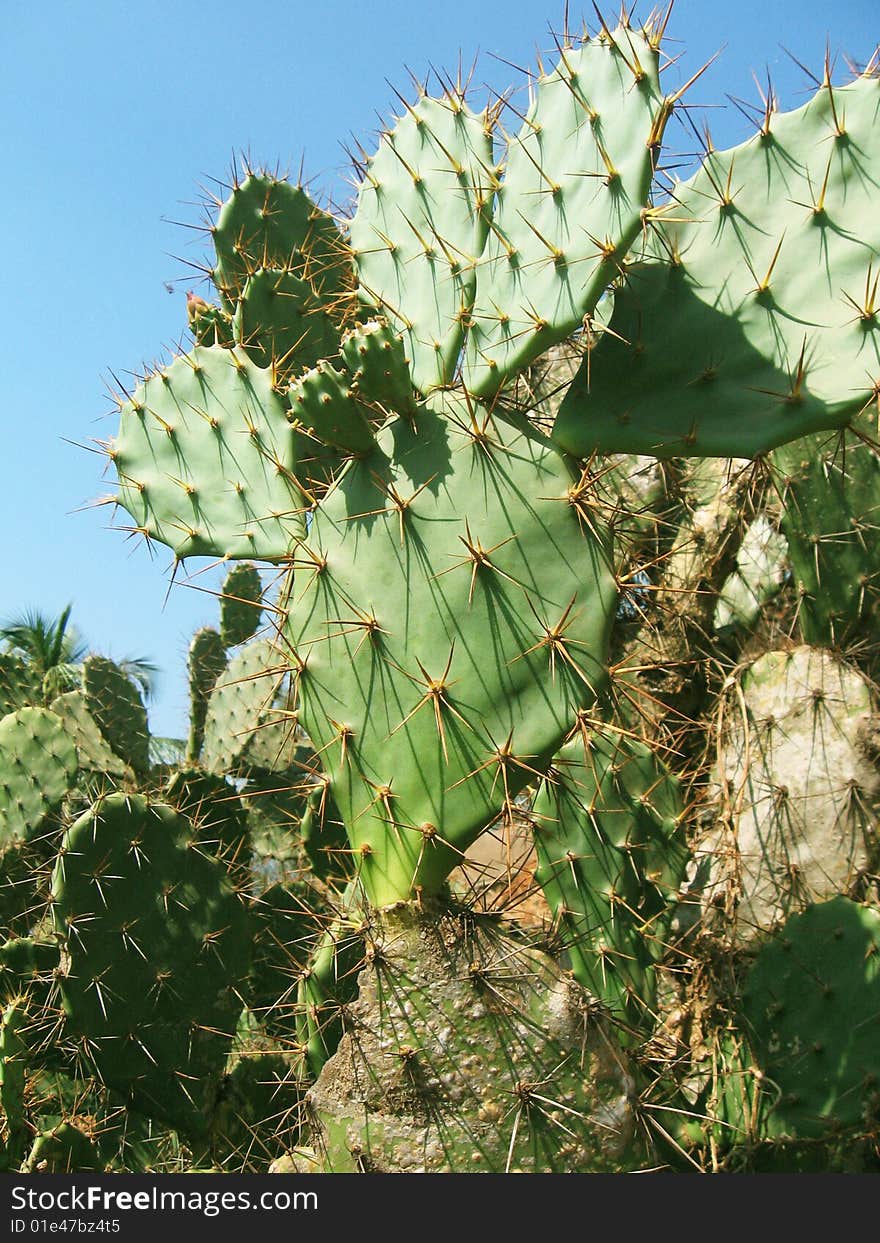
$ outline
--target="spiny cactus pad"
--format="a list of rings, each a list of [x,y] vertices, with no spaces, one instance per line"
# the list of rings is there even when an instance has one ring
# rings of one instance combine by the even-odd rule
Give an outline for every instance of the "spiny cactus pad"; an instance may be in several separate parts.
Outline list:
[[[362,853],[361,876],[372,899],[380,904],[405,897],[417,886],[435,890],[476,835],[546,762],[566,734],[578,706],[590,703],[604,678],[604,650],[617,595],[605,540],[578,505],[583,499],[566,464],[546,441],[527,427],[516,430],[462,404],[447,406],[450,418],[424,407],[414,423],[397,419],[382,432],[375,453],[352,464],[316,514],[301,554],[303,566],[291,600],[287,636],[298,666],[301,721],[320,754],[353,846]]]
[[[0,844],[3,848],[18,842],[23,842],[37,833],[45,817],[57,808],[72,785],[77,769],[76,748],[61,719],[49,709],[26,707],[0,720]]]
[[[763,1071],[774,1084],[779,1095],[771,1120],[772,1130],[805,1138],[822,1136],[835,1126],[876,1133],[880,1108],[880,912],[838,896],[791,917],[778,935],[762,948],[748,974],[743,989],[743,1015]]]
[[[66,944],[60,988],[71,1032],[82,1038],[82,1053],[102,1081],[122,1093],[138,1107],[188,1133],[203,1131],[241,1010],[240,992],[248,970],[250,942],[245,908],[227,880],[224,867],[193,847],[190,822],[171,808],[136,795],[111,794],[95,803],[66,833],[53,878],[55,928]]]
[[[146,772],[150,766],[149,753],[149,734],[147,713],[138,689],[121,668],[108,658],[93,654],[83,663],[82,682],[86,708],[114,752],[137,772]]]
[[[261,268],[250,276],[238,302],[233,322],[236,338],[257,365],[265,368],[274,367],[281,375],[290,375],[316,364],[319,360],[336,353],[339,345],[339,331],[325,304],[308,283],[287,270]]]
[[[341,354],[352,377],[352,387],[360,398],[369,405],[378,407],[383,411],[406,415],[416,413],[412,381],[401,338],[385,323],[373,320],[357,326],[342,341]]]
[[[877,719],[874,695],[863,674],[827,651],[802,646],[788,651],[771,651],[755,661],[719,703],[719,765],[713,777],[722,828],[713,829],[697,849],[710,865],[706,900],[722,902],[736,895],[735,940],[743,945],[755,942],[804,905],[850,891],[871,868],[880,850],[872,808],[880,797],[880,776],[866,746]]]
[[[208,702],[201,762],[210,771],[216,773],[230,773],[247,763],[249,748],[263,731],[279,729],[280,714],[275,705],[287,672],[280,653],[269,640],[258,640],[245,646],[232,658],[211,692]]]
[[[537,77],[520,133],[509,140],[501,180],[497,185],[491,232],[479,261],[464,380],[473,394],[487,398],[527,363],[574,331],[594,309],[642,227],[654,173],[654,162],[670,108],[659,89],[659,49],[641,33],[620,28],[577,47],[564,47],[554,71]]]
[[[203,627],[194,634],[189,646],[188,659],[188,672],[190,703],[189,732],[187,747],[187,758],[193,762],[197,761],[202,750],[209,697],[216,683],[225,671],[227,664],[226,646],[217,630],[211,627]]]
[[[259,571],[256,566],[245,562],[234,566],[224,580],[220,598],[220,634],[224,647],[228,648],[242,644],[253,637],[260,625],[263,588]]]
[[[263,173],[250,172],[235,188],[221,207],[212,231],[217,258],[213,277],[224,299],[230,307],[243,295],[248,279],[259,269],[289,270],[329,302],[345,288],[348,264],[343,240],[332,217],[318,207],[301,187]]]
[[[561,447],[574,454],[625,451],[657,455],[753,456],[810,432],[843,425],[868,404],[880,385],[880,325],[876,277],[880,264],[880,217],[875,209],[880,182],[879,78],[867,75],[845,87],[823,86],[799,111],[770,115],[758,135],[726,152],[709,151],[694,178],[676,187],[666,217],[655,221],[642,258],[628,265],[616,292],[610,331],[591,354],[562,403],[553,433]]]
[[[641,1023],[651,1019],[655,1004],[653,965],[665,952],[672,902],[682,882],[688,853],[679,829],[684,808],[678,784],[647,746],[610,727],[591,729],[587,725],[554,758],[550,773],[539,789],[533,808],[538,865],[535,875],[548,900],[576,978],[621,1017]]]
[[[452,381],[463,339],[465,318],[474,296],[477,263],[487,236],[494,171],[491,128],[487,114],[474,114],[455,91],[441,99],[419,98],[390,132],[384,133],[377,153],[367,161],[350,230],[361,299],[379,310],[402,337],[414,383],[423,393]]]
[[[180,557],[199,555],[275,561],[288,557],[292,542],[304,533],[303,499],[296,483],[297,453],[296,431],[288,421],[286,401],[276,389],[272,372],[257,367],[241,349],[196,346],[192,352],[148,377],[129,400],[122,403],[119,431],[111,452],[120,483],[118,502],[128,511],[145,537],[166,543]]]
[[[77,690],[64,693],[52,701],[50,707],[62,722],[64,728],[73,740],[76,748],[78,769],[82,772],[107,775],[118,779],[134,781],[134,774],[128,764],[113,751],[100,729],[97,722],[89,710],[85,692]]]
[[[880,457],[873,442],[876,419],[874,413],[860,421],[854,433],[816,436],[781,447],[772,454],[784,503],[781,525],[787,540],[799,603],[798,622],[805,641],[839,647],[876,635],[880,594]]]

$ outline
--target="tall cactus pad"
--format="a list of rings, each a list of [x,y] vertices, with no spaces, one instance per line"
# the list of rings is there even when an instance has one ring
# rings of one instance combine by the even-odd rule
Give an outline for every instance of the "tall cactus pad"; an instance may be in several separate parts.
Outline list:
[[[0,720],[0,849],[27,840],[37,833],[45,817],[57,808],[73,783],[77,768],[77,755],[74,741],[66,731],[60,718],[47,709],[27,707]]]
[[[652,1014],[655,1004],[654,964],[664,954],[673,901],[684,878],[688,854],[680,829],[684,806],[678,784],[648,747],[611,728],[585,729],[555,756],[550,773],[540,788],[533,807],[538,864],[536,875],[555,917],[576,979],[620,1016],[639,1023]]]
[[[198,760],[202,749],[209,697],[216,683],[225,671],[227,664],[226,649],[220,634],[212,627],[203,627],[196,632],[191,640],[188,655],[188,672],[190,703],[189,735],[187,745],[187,758],[193,762]]]
[[[24,659],[15,653],[7,651],[0,651],[0,717],[8,715],[23,707],[38,703],[41,698],[40,679]]]
[[[808,642],[840,647],[863,637],[873,638],[877,632],[880,591],[880,458],[873,444],[862,441],[856,434],[813,437],[778,448],[773,456],[784,501],[781,525],[786,537],[799,600],[798,619],[801,633]],[[862,430],[872,437],[874,414],[862,422]]]
[[[296,432],[287,419],[285,400],[275,388],[272,372],[258,368],[240,349],[196,346],[193,351],[147,379],[121,407],[119,434],[110,451],[120,482],[118,499],[145,537],[167,544],[180,557],[199,555],[277,561],[289,556],[291,544],[304,533],[302,498],[296,480]]]
[[[302,725],[320,753],[352,844],[362,857],[360,875],[371,899],[379,905],[407,897],[416,886],[435,891],[477,834],[549,759],[568,729],[577,707],[590,703],[604,679],[605,644],[617,596],[603,535],[592,530],[580,488],[557,453],[531,429],[515,430],[461,404],[447,406],[448,418],[425,407],[414,422],[397,420],[381,432],[377,451],[352,465],[316,513],[303,553],[302,586],[292,593],[287,634],[298,667]]]
[[[648,206],[657,151],[670,108],[659,88],[659,48],[635,30],[619,28],[577,47],[563,47],[557,68],[536,81],[533,100],[518,134],[509,141],[503,178],[498,189],[491,232],[479,264],[471,328],[467,345],[466,383],[474,394],[487,398],[534,358],[581,326],[613,279],[642,226],[643,213]]]
[[[82,677],[85,706],[113,751],[137,772],[144,773],[149,769],[149,735],[147,713],[142,699],[135,685],[119,666],[108,658],[92,654],[84,661]]]
[[[25,1105],[26,1078],[25,1072],[28,1061],[28,1048],[22,1033],[29,1027],[26,1003],[20,998],[11,1001],[6,1005],[0,1017],[0,1170],[10,1171],[17,1169],[21,1161],[28,1135]]]
[[[224,867],[192,847],[190,822],[170,808],[138,796],[114,794],[100,800],[66,832],[53,879],[55,929],[65,940],[65,963],[59,986],[71,1030],[82,1038],[82,1052],[102,1081],[125,1095],[141,1110],[190,1134],[203,1131],[241,1010],[240,992],[248,971],[249,943],[246,910],[226,879]]]
[[[657,221],[642,261],[629,265],[616,293],[611,328],[585,363],[561,406],[553,436],[564,449],[575,454],[624,451],[657,455],[753,456],[810,432],[844,425],[869,402],[880,386],[880,324],[876,282],[880,267],[880,216],[875,209],[880,186],[880,130],[876,123],[880,97],[880,78],[866,76],[841,89],[825,84],[803,108],[784,115],[771,114],[759,133],[743,145],[725,152],[709,152],[696,176],[676,188],[666,219]]]
[[[763,1071],[779,1093],[771,1124],[774,1131],[804,1138],[820,1137],[840,1127],[876,1134],[880,1107],[880,912],[839,897],[790,918],[780,934],[761,950],[744,983],[743,1014]]]
[[[718,764],[713,781],[721,828],[712,831],[697,849],[710,865],[706,899],[723,903],[736,896],[735,939],[741,946],[755,942],[808,902],[824,901],[837,893],[852,892],[870,871],[880,848],[872,808],[880,797],[880,775],[869,749],[878,720],[875,696],[861,672],[825,651],[801,646],[791,651],[771,651],[754,662],[719,704]]]
[[[416,387],[423,392],[452,382],[462,343],[466,319],[474,297],[477,262],[486,240],[494,173],[491,129],[487,114],[473,114],[456,92],[437,100],[423,95],[390,132],[384,132],[378,152],[367,162],[350,231],[361,299],[381,312],[402,337]]]
[[[233,567],[224,581],[220,598],[220,634],[224,647],[228,648],[242,644],[252,637],[259,627],[262,615],[261,606],[263,587],[259,571],[255,565],[243,563]]]
[[[240,299],[250,276],[259,269],[272,268],[286,270],[305,282],[327,303],[339,297],[350,280],[350,262],[343,240],[333,219],[313,202],[302,188],[267,175],[250,173],[233,191],[221,208],[212,231],[217,257],[213,278],[228,306]]]

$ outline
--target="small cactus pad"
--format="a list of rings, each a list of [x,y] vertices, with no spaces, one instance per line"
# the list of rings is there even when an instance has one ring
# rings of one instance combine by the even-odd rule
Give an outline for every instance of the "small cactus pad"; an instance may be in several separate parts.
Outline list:
[[[248,563],[240,563],[232,568],[224,581],[220,598],[220,635],[225,648],[237,646],[253,637],[260,625],[263,588],[259,571],[256,566]]]
[[[277,727],[279,714],[275,705],[287,671],[282,657],[269,640],[258,640],[245,646],[234,656],[218,679],[208,699],[201,762],[209,771],[222,774],[232,772],[247,761],[247,749],[262,729]]]
[[[634,30],[619,28],[577,46],[563,46],[556,69],[537,78],[520,133],[509,140],[490,233],[477,270],[476,293],[467,345],[466,384],[475,395],[487,398],[529,362],[580,327],[612,280],[643,225],[654,173],[654,162],[670,106],[662,97],[659,80],[659,51],[652,41]]]
[[[863,638],[874,639],[877,633],[880,592],[880,456],[872,439],[876,433],[876,416],[873,412],[851,433],[816,436],[781,447],[773,455],[784,503],[781,525],[788,544],[798,601],[798,624],[806,642],[841,647]]]
[[[381,431],[376,451],[351,465],[314,516],[289,608],[287,635],[299,672],[300,720],[319,752],[352,844],[362,854],[361,877],[372,900],[380,905],[407,896],[415,885],[435,890],[476,835],[552,756],[580,706],[591,703],[605,676],[605,646],[617,598],[605,539],[566,463],[538,433],[493,421],[487,412],[447,402],[448,418],[424,407],[414,422],[398,419]]]
[[[743,986],[743,1015],[764,1075],[774,1084],[778,1096],[771,1121],[774,1131],[805,1138],[820,1137],[835,1127],[876,1134],[880,1110],[880,911],[856,904],[845,897],[837,897],[791,917],[779,934],[760,950]]]
[[[384,411],[405,415],[415,413],[413,386],[402,341],[387,324],[374,320],[357,326],[343,340],[341,354],[353,378],[352,387],[363,401]]]
[[[71,1031],[83,1039],[82,1052],[102,1081],[127,1096],[140,1109],[190,1134],[202,1131],[230,1047],[241,1005],[239,991],[247,974],[250,945],[245,908],[227,881],[224,868],[194,846],[189,821],[171,808],[134,795],[113,794],[97,801],[66,833],[53,878],[55,930],[64,938],[65,949],[60,988]]]
[[[615,1013],[634,1022],[642,1022],[655,1010],[654,963],[663,955],[674,899],[684,878],[688,853],[679,829],[684,809],[678,784],[647,746],[606,726],[591,730],[586,725],[554,758],[550,773],[539,789],[533,808],[537,867],[535,875],[552,909],[576,978]]]
[[[788,651],[771,651],[754,662],[720,702],[719,759],[714,781],[722,828],[713,829],[697,850],[708,857],[710,879],[705,900],[724,903],[727,895],[737,895],[735,923],[737,943],[747,944],[761,938],[794,911],[851,889],[870,868],[878,847],[873,806],[880,797],[880,775],[867,747],[877,719],[874,695],[862,673],[825,650],[802,646]]]
[[[880,268],[880,215],[876,210],[880,156],[880,78],[867,75],[842,88],[825,83],[805,106],[788,114],[769,113],[758,135],[726,152],[709,151],[695,177],[676,187],[667,214],[656,219],[642,259],[627,265],[616,293],[611,328],[585,362],[561,406],[552,436],[566,451],[576,454],[624,451],[656,455],[753,456],[814,431],[842,426],[870,402],[880,383],[880,307],[877,303],[877,275]]]
[[[305,282],[328,302],[339,296],[347,281],[350,263],[343,240],[333,219],[313,202],[302,188],[271,176],[253,172],[238,184],[220,209],[212,232],[217,256],[214,281],[228,305],[234,304],[243,294],[249,278],[259,269],[274,268],[288,271]]]
[[[0,717],[8,715],[23,707],[32,705],[40,701],[41,694],[40,680],[31,666],[18,654],[7,651],[0,651]]]
[[[371,411],[360,402],[352,387],[351,378],[328,363],[322,361],[317,367],[306,372],[291,384],[289,394],[292,414],[299,422],[323,443],[357,454],[368,453],[373,447],[374,439],[369,420]]]
[[[350,233],[362,301],[376,307],[401,336],[416,387],[423,392],[452,382],[463,339],[464,321],[474,297],[476,264],[486,240],[494,171],[491,130],[487,114],[474,114],[456,92],[440,98],[420,97],[390,131],[383,133],[377,153],[366,162]]]
[[[85,706],[113,751],[137,772],[146,772],[150,766],[147,712],[137,687],[121,668],[108,658],[93,654],[83,664],[82,680]]]
[[[323,301],[319,300],[309,284],[289,271],[261,268],[250,276],[239,300],[234,320],[236,338],[257,365],[265,368],[272,367],[284,377],[315,365],[319,360],[336,353],[339,346],[339,331]]]
[[[199,555],[275,561],[288,557],[291,543],[305,532],[301,495],[296,482],[296,430],[288,423],[286,401],[275,388],[272,372],[255,366],[240,349],[196,346],[192,352],[148,377],[129,401],[122,402],[119,434],[110,451],[120,482],[118,498],[145,537],[167,544],[180,557]]]
[[[211,627],[203,627],[194,634],[189,646],[188,659],[188,672],[190,703],[189,735],[187,745],[187,758],[193,762],[197,761],[202,749],[209,696],[217,681],[225,671],[227,664],[226,647],[219,633]]]
[[[77,768],[76,748],[61,719],[49,709],[26,707],[0,720],[0,844],[4,848],[15,843],[23,842],[37,833],[45,817],[59,806],[73,783]]]

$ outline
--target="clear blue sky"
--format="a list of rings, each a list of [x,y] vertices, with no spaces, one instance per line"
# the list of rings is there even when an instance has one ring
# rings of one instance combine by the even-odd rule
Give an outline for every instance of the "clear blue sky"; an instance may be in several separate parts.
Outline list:
[[[80,447],[115,430],[103,381],[138,370],[180,340],[185,324],[185,290],[195,284],[180,257],[199,263],[205,252],[199,236],[168,221],[200,222],[201,187],[226,176],[233,151],[298,171],[301,160],[317,191],[345,201],[347,160],[339,144],[353,134],[369,148],[378,122],[394,104],[389,82],[405,92],[408,68],[423,76],[431,64],[447,69],[480,53],[474,80],[502,90],[518,76],[492,55],[523,65],[534,64],[534,50],[553,48],[547,28],[561,26],[563,4],[518,0],[386,0],[382,3],[213,0],[208,4],[182,0],[43,0],[4,4],[0,86],[5,190],[0,197],[0,247],[6,292],[1,302],[0,515],[6,535],[0,619],[29,606],[57,612],[72,599],[77,626],[94,649],[116,656],[147,655],[162,667],[162,681],[150,718],[156,734],[186,734],[185,652],[190,634],[215,618],[215,602],[205,594],[176,585],[166,600],[170,555],[154,556],[109,528],[109,509],[82,508],[111,489],[100,458]],[[666,82],[679,85],[719,48],[722,54],[689,96],[696,118],[709,117],[717,147],[745,139],[750,128],[725,95],[757,100],[752,70],[764,78],[768,67],[784,108],[797,107],[809,94],[808,80],[783,52],[782,44],[818,75],[827,40],[843,79],[846,58],[864,64],[880,40],[878,0],[740,0],[727,6],[707,0],[678,0],[669,29],[669,51],[682,54]],[[669,145],[684,152],[695,146],[679,126],[669,132]],[[571,2],[571,19],[594,15]],[[196,581],[214,588],[216,572]]]

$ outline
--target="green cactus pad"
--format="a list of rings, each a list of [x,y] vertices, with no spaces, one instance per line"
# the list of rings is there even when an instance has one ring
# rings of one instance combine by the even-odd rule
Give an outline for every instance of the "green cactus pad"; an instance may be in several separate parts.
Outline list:
[[[274,708],[287,671],[282,657],[269,640],[258,640],[242,648],[230,661],[211,692],[208,702],[201,760],[205,768],[214,773],[231,773],[247,763],[247,752],[261,731],[278,729],[279,712]]]
[[[267,1035],[254,1015],[245,1010],[239,1023],[235,1045],[228,1061],[211,1125],[211,1151],[214,1162],[224,1171],[263,1174],[280,1149],[292,1148],[299,1141],[303,1116],[302,1102],[305,1086],[302,1080],[302,1058],[282,1048]]]
[[[302,188],[284,180],[258,173],[249,173],[221,207],[212,232],[217,256],[213,278],[228,306],[242,297],[249,277],[259,269],[269,268],[287,270],[306,283],[327,303],[339,298],[350,283],[350,258],[335,222],[313,202]]]
[[[477,262],[486,241],[494,175],[491,128],[486,114],[474,114],[456,93],[437,99],[421,96],[389,132],[384,133],[377,153],[367,162],[350,231],[361,299],[378,310],[401,336],[415,386],[423,392],[452,382],[463,338],[465,320],[474,298]]]
[[[477,834],[553,755],[579,707],[589,704],[604,680],[605,646],[617,596],[606,542],[565,462],[542,437],[524,425],[519,431],[450,400],[446,418],[425,407],[414,422],[399,419],[383,430],[374,454],[352,464],[315,515],[289,611],[287,636],[299,667],[300,721],[320,754],[354,849],[362,854],[361,876],[372,900],[380,905],[409,895],[412,886],[435,890]]]
[[[71,1033],[82,1037],[82,1055],[104,1083],[125,1095],[137,1108],[188,1133],[203,1133],[242,1005],[238,996],[248,971],[250,943],[246,910],[226,879],[225,868],[193,846],[190,822],[171,808],[136,795],[113,794],[96,802],[66,833],[53,878],[55,928],[65,941],[64,963],[59,982]]]
[[[276,390],[271,372],[257,367],[242,350],[196,346],[192,352],[150,376],[121,408],[119,434],[110,452],[121,484],[117,499],[146,538],[167,544],[180,557],[196,555],[277,561],[288,557],[292,543],[304,533],[302,498],[295,477],[297,464],[296,433],[288,421],[286,401]]]
[[[859,432],[870,437],[867,442],[854,433],[812,437],[777,449],[772,457],[784,503],[781,525],[787,541],[798,599],[798,625],[806,642],[844,647],[864,638],[872,640],[877,632],[880,591],[880,457],[870,438],[875,435],[875,414],[860,421]]]
[[[22,1034],[28,1025],[27,1005],[19,998],[6,1004],[0,1019],[0,1168],[9,1171],[17,1169],[21,1161],[28,1135],[25,1107],[26,1069],[29,1060],[27,1044]]]
[[[305,1050],[308,1064],[314,1076],[318,1076],[325,1063],[335,1052],[343,1032],[343,1013],[356,996],[358,974],[364,962],[364,937],[369,922],[364,910],[363,893],[356,880],[351,880],[338,900],[336,909],[312,942],[297,987],[296,1025],[301,1047]]]
[[[880,381],[880,321],[876,304],[876,276],[880,262],[880,217],[875,208],[880,185],[880,129],[876,126],[880,80],[869,75],[845,87],[824,86],[798,111],[772,115],[759,133],[736,149],[708,154],[696,176],[677,187],[666,218],[656,220],[642,260],[629,264],[616,293],[611,328],[576,377],[560,409],[552,437],[567,451],[578,455],[618,451],[667,455],[751,457],[812,432],[842,426],[870,402]]]
[[[113,751],[137,772],[146,772],[150,766],[147,712],[137,687],[121,668],[108,658],[92,654],[83,663],[82,682],[85,707]]]
[[[220,634],[224,648],[238,646],[253,637],[260,625],[262,614],[261,604],[263,592],[262,580],[256,565],[241,563],[232,568],[224,581],[220,598]]]
[[[870,872],[879,847],[872,808],[880,797],[880,774],[868,747],[878,720],[875,696],[864,675],[826,650],[804,647],[766,653],[744,671],[740,683],[719,700],[718,759],[711,788],[717,801],[719,826],[700,843],[696,853],[708,862],[706,901],[729,905],[729,898],[736,897],[734,933],[738,945],[753,944],[808,902],[821,902],[839,893],[852,892]]]
[[[0,651],[0,717],[10,714],[21,708],[39,703],[41,696],[40,681],[33,669],[23,658],[12,652]]]
[[[320,919],[315,910],[318,903],[315,889],[301,879],[282,884],[273,884],[252,900],[251,913],[254,930],[253,956],[248,995],[249,1008],[270,1036],[288,1043],[297,1042],[298,1003],[297,998],[300,977],[305,967]]]
[[[775,1086],[779,1096],[770,1122],[775,1132],[804,1137],[820,1137],[836,1127],[876,1133],[880,1100],[880,912],[838,896],[790,918],[778,936],[760,950],[743,986],[743,1015],[762,1070]]]
[[[236,339],[259,367],[272,368],[283,378],[315,365],[318,361],[336,353],[339,346],[339,331],[323,300],[318,298],[309,283],[287,270],[260,269],[249,277],[239,300],[233,321]]]
[[[224,778],[193,768],[183,768],[173,774],[164,789],[164,798],[190,822],[193,844],[218,859],[223,864],[233,881],[249,879],[250,849],[250,837],[246,812],[234,788]]]
[[[188,314],[189,328],[194,340],[195,344],[205,346],[221,346],[229,349],[235,342],[232,319],[221,307],[206,303],[203,299],[189,298],[188,303]]]
[[[325,361],[292,382],[289,392],[292,413],[298,421],[323,443],[354,453],[368,453],[373,446],[374,438],[369,421],[370,410],[358,400],[352,387],[350,377]]]
[[[352,387],[363,401],[384,411],[404,415],[416,412],[412,381],[401,338],[386,324],[375,320],[357,326],[343,340],[341,354],[353,379]]]
[[[487,398],[542,352],[580,327],[616,275],[625,256],[643,226],[642,215],[649,203],[656,153],[671,106],[664,100],[659,84],[659,52],[653,41],[633,30],[620,28],[576,47],[565,46],[555,70],[537,79],[521,131],[509,141],[490,234],[479,264],[465,371],[466,386],[476,395]]]
[[[190,643],[188,655],[188,671],[190,702],[189,733],[187,744],[187,757],[192,762],[198,761],[202,748],[209,696],[217,681],[221,677],[227,666],[226,646],[218,632],[210,627],[203,627],[195,633]]]
[[[73,784],[77,769],[77,753],[73,739],[67,732],[61,719],[49,709],[26,707],[0,720],[0,844],[3,848],[26,841],[36,835],[46,816],[56,810]]]
[[[36,1136],[25,1166],[26,1172],[30,1174],[74,1174],[85,1171],[104,1171],[105,1165],[96,1147],[83,1131],[69,1122],[63,1121],[49,1131]]]
[[[664,954],[674,899],[683,880],[688,854],[680,829],[684,807],[678,784],[655,754],[643,744],[608,726],[586,727],[555,755],[550,773],[540,787],[532,809],[538,865],[534,876],[543,888],[576,978],[616,1014],[638,1024],[652,1023],[655,1004],[654,964]]]
[[[50,709],[59,717],[66,731],[73,740],[76,748],[78,770],[85,773],[102,774],[118,779],[134,781],[134,773],[127,763],[114,752],[103,735],[96,721],[89,710],[85,691],[69,691],[51,701]]]

